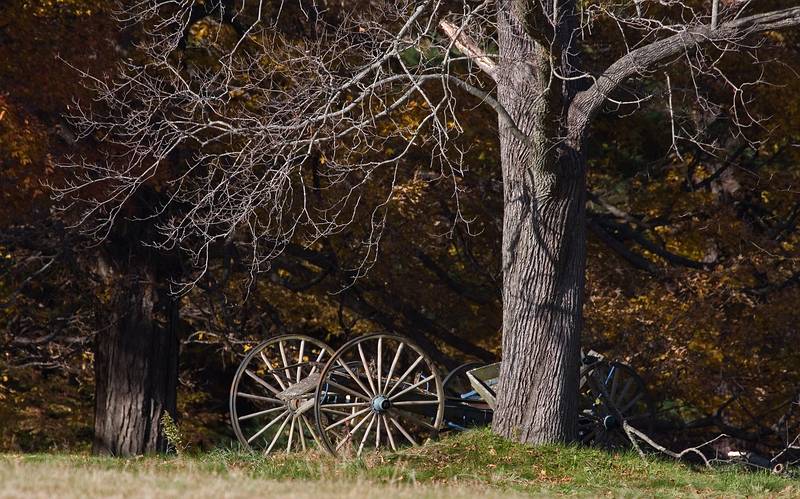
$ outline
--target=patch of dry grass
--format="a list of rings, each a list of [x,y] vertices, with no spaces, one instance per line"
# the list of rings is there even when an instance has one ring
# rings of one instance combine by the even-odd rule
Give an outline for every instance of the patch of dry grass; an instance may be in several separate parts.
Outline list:
[[[28,459],[14,455],[0,458],[0,498],[66,498],[158,497],[225,498],[254,497],[320,499],[333,497],[347,499],[381,498],[386,499],[457,498],[482,497],[497,498],[518,496],[472,483],[468,486],[440,485],[433,483],[380,483],[364,480],[349,481],[337,480],[282,480],[258,478],[245,471],[235,469],[224,473],[212,472],[188,462],[186,466],[160,466],[153,461],[139,460],[138,464],[106,467],[82,459],[45,461]]]

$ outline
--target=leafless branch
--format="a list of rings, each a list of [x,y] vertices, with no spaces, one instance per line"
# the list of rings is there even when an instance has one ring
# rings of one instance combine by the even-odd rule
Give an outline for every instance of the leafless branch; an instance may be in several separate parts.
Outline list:
[[[706,97],[698,78],[712,76],[734,95],[728,112],[740,130],[762,123],[748,109],[745,89],[757,82],[736,83],[722,72],[719,60],[730,52],[754,51],[753,35],[800,24],[800,7],[742,16],[749,3],[704,12],[681,0],[580,3],[537,0],[369,1],[360,8],[319,10],[319,6],[257,0],[252,2],[136,0],[117,13],[121,22],[144,30],[137,58],[125,60],[114,78],[81,73],[95,94],[95,102],[77,104],[72,119],[80,137],[101,141],[106,158],[100,162],[76,158],[62,165],[70,174],[66,184],[53,187],[64,208],[81,208],[76,223],[101,240],[120,217],[151,221],[158,226],[159,238],[146,243],[167,251],[177,247],[188,253],[198,272],[177,291],[195,285],[208,268],[214,247],[232,240],[249,245],[252,275],[266,269],[292,240],[310,247],[360,218],[370,225],[356,245],[362,255],[351,274],[356,280],[374,264],[396,188],[417,169],[429,169],[442,179],[463,176],[460,114],[461,102],[487,105],[497,113],[500,131],[532,145],[529,124],[525,133],[505,107],[495,88],[487,88],[486,74],[497,87],[509,85],[506,69],[530,62],[510,60],[498,51],[498,15],[517,15],[518,23],[508,37],[528,37],[550,63],[530,68],[542,81],[535,99],[566,110],[562,125],[546,131],[553,151],[568,136],[579,149],[588,124],[606,102],[621,110],[642,107],[654,97],[625,88],[626,80],[650,74],[659,65],[686,64],[693,88],[681,89],[668,78],[667,92],[675,152],[683,139],[709,150],[716,146],[702,142],[706,123],[725,109]],[[618,30],[625,53],[598,75],[582,67],[577,40],[601,24]],[[693,92],[702,112],[692,125],[678,121],[678,92]],[[307,22],[298,33],[284,29],[281,19],[291,9]],[[469,223],[460,210],[463,187],[453,180],[454,223]],[[145,187],[159,192],[149,207],[131,208]],[[577,82],[592,83],[583,92],[556,91],[562,83],[572,89]],[[423,150],[429,159],[423,165],[416,159]]]

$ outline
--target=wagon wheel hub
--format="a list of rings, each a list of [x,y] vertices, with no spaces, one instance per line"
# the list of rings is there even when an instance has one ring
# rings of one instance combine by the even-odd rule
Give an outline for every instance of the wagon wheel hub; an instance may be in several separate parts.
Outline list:
[[[391,407],[392,403],[389,399],[382,395],[379,395],[373,398],[371,403],[372,409],[375,413],[383,413],[387,411]]]
[[[608,415],[603,418],[603,425],[606,430],[611,430],[616,429],[621,427],[618,419],[612,415]]]
[[[297,399],[290,399],[285,402],[286,408],[293,414],[297,412],[298,410],[308,399],[303,399],[299,398]]]

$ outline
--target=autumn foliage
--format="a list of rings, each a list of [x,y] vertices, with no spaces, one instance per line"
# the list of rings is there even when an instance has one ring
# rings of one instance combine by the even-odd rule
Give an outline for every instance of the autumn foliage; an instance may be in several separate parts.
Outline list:
[[[720,414],[704,431],[775,423],[800,384],[800,81],[788,67],[800,68],[797,33],[773,34],[762,50],[783,61],[765,76],[776,85],[747,89],[747,97],[769,121],[754,125],[746,138],[732,136],[725,113],[710,122],[710,139],[719,147],[716,156],[670,140],[666,99],[656,97],[631,117],[631,109],[608,110],[596,125],[590,153],[590,238],[584,345],[639,368],[668,419],[676,425]],[[347,232],[309,247],[290,246],[268,271],[251,279],[234,247],[221,248],[203,280],[182,298],[179,406],[191,446],[212,446],[231,437],[225,422],[226,389],[238,358],[258,341],[282,331],[303,332],[337,345],[355,334],[382,329],[423,338],[435,351],[436,360],[450,367],[464,360],[499,358],[502,188],[492,115],[478,109],[464,123],[464,178],[443,178],[419,173],[413,154],[404,159],[391,198],[389,221],[376,263],[366,277],[351,279],[361,251],[358,242],[369,227],[356,224]],[[96,154],[97,136],[79,142],[63,117],[73,98],[88,99],[73,66],[99,73],[113,71],[113,63],[131,53],[133,33],[116,29],[106,2],[87,0],[12,0],[0,6],[0,364],[0,450],[33,450],[60,447],[86,448],[91,437],[92,335],[104,326],[104,316],[118,276],[108,270],[103,244],[92,244],[66,229],[73,214],[54,209],[46,185],[59,181],[56,158]],[[192,24],[185,49],[198,64],[213,63],[214,43],[226,43],[226,28],[201,18]],[[390,179],[377,179],[369,196],[384,197]],[[709,93],[726,91],[722,82],[705,82]],[[675,110],[691,114],[688,103],[676,96]],[[451,193],[454,181],[463,193],[457,207]],[[671,74],[671,85],[685,85],[681,74]],[[469,224],[453,224],[458,209]],[[734,67],[746,79],[751,66]],[[417,120],[412,107],[401,119]]]

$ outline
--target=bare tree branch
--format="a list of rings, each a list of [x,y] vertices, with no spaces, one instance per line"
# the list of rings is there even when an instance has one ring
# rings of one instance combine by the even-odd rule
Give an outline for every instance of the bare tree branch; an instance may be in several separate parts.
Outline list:
[[[569,120],[572,126],[583,131],[609,97],[625,80],[635,75],[644,73],[659,63],[684,52],[689,52],[703,44],[734,44],[756,33],[800,25],[800,7],[793,7],[778,11],[759,14],[729,21],[714,29],[709,25],[688,26],[676,34],[630,51],[624,56],[609,66],[600,76],[593,78],[594,82],[590,88],[580,93],[572,103],[569,112]]]
[[[493,78],[497,67],[496,62],[482,51],[475,40],[462,32],[463,27],[461,28],[446,20],[443,20],[438,24],[448,37],[454,42],[456,47],[478,66],[482,70],[489,76]]]
[[[604,103],[640,107],[650,96],[613,97],[627,79],[683,55],[691,76],[712,75],[735,94],[731,112],[736,123],[759,123],[747,110],[742,88],[723,76],[717,59],[705,58],[694,50],[707,44],[723,52],[747,48],[746,39],[752,34],[800,24],[800,6],[743,18],[733,7],[719,8],[715,17],[721,22],[712,29],[709,15],[680,0],[667,1],[656,16],[650,13],[651,2],[589,2],[585,4],[543,0],[371,1],[366,8],[305,12],[310,35],[283,30],[278,18],[267,15],[265,0],[229,5],[222,0],[165,2],[135,1],[120,13],[121,22],[143,26],[142,57],[124,61],[116,78],[108,79],[81,72],[96,95],[96,102],[77,106],[72,120],[81,138],[92,137],[105,144],[107,156],[102,162],[76,158],[60,166],[68,171],[67,182],[54,189],[64,208],[81,207],[76,223],[96,238],[105,238],[120,216],[148,220],[158,226],[158,237],[146,243],[163,250],[181,249],[189,255],[197,273],[177,291],[196,284],[207,269],[215,248],[234,240],[249,245],[252,276],[267,269],[290,242],[313,246],[359,219],[370,225],[357,245],[362,257],[351,275],[357,280],[374,264],[396,188],[411,168],[432,170],[437,176],[453,179],[454,222],[468,223],[460,210],[463,189],[455,179],[463,177],[460,113],[472,104],[485,104],[497,113],[500,132],[530,147],[557,153],[564,143],[581,150],[587,125]],[[600,20],[618,28],[627,53],[596,78],[581,67],[579,39]],[[551,116],[544,119],[510,113],[499,87],[521,92],[508,75],[515,71],[530,73],[520,79],[529,83],[526,97]],[[676,109],[670,106],[675,151],[680,133],[703,149],[716,147],[702,143],[703,122],[688,130],[679,123]],[[481,48],[498,44],[503,39],[525,39],[526,56],[491,55]],[[127,209],[146,186],[156,185],[162,194],[157,204],[134,214]],[[701,95],[699,82],[693,82],[700,107],[716,117],[722,110]],[[497,88],[484,89],[480,71],[492,78]],[[506,34],[497,20],[516,15]],[[577,80],[593,80],[589,89],[577,93]],[[669,98],[678,90],[670,83]],[[417,161],[420,151],[429,161]]]

